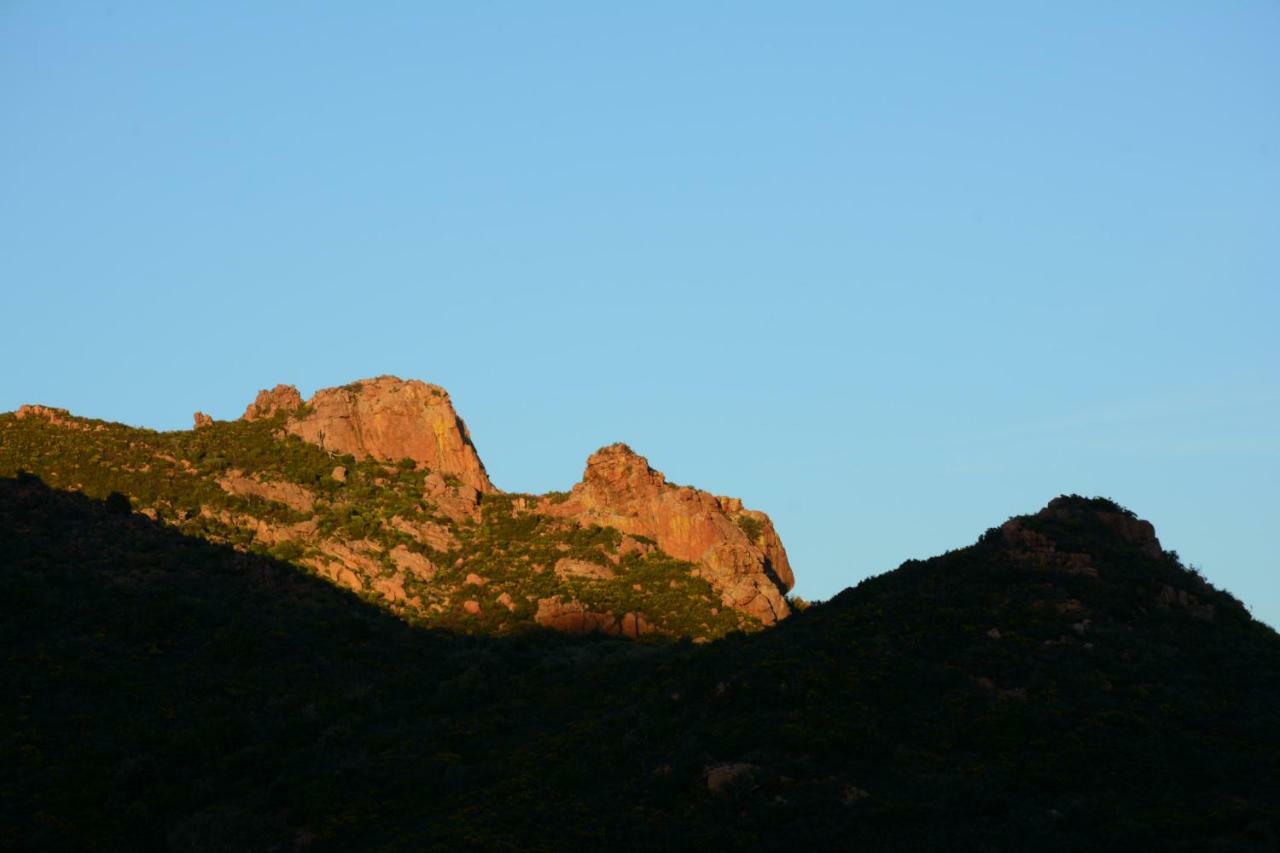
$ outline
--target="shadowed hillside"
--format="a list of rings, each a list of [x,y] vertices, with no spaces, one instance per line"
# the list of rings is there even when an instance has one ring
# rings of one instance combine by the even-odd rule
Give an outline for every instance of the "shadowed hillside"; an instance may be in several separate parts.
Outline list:
[[[422,798],[456,785],[476,756],[503,744],[522,703],[493,704],[492,697],[528,689],[517,682],[536,670],[556,671],[585,656],[635,656],[645,649],[628,643],[567,643],[556,634],[513,643],[417,629],[290,565],[183,535],[134,513],[118,497],[104,502],[49,489],[35,477],[0,481],[0,582],[4,590],[0,635],[4,648],[3,843],[11,847],[85,846],[107,837],[124,849],[273,849],[373,819],[390,790],[408,784]],[[544,715],[538,724],[555,726],[555,717]]]
[[[639,849],[703,847],[923,849],[1271,849],[1280,823],[1280,638],[1161,549],[1150,527],[1108,502],[1068,497],[986,533],[976,545],[873,578],[766,631],[701,646],[532,633],[499,639],[416,627],[287,563],[187,536],[132,512],[124,499],[92,500],[27,477],[0,480],[0,639],[4,642],[0,845],[33,849],[289,850],[294,849]]]

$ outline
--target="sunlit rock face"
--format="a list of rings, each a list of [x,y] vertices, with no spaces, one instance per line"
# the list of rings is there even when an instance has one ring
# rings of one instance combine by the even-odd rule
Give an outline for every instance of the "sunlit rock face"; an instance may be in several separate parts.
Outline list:
[[[259,392],[252,403],[248,405],[242,417],[243,420],[252,421],[271,417],[279,412],[292,413],[303,406],[303,401],[296,387],[291,385],[279,384],[271,389],[264,389]]]
[[[622,443],[597,450],[588,460],[584,477],[568,494],[537,499],[535,512],[615,529],[651,540],[667,555],[694,564],[694,573],[710,583],[722,605],[771,625],[790,614],[785,595],[795,582],[783,544],[767,514],[744,508],[740,500],[670,483],[641,456]],[[490,480],[467,431],[443,388],[419,381],[383,376],[318,391],[305,403],[294,386],[282,385],[260,392],[244,414],[246,421],[282,416],[283,430],[330,451],[383,461],[409,459],[431,471],[424,494],[443,516],[455,521],[478,517],[481,495],[498,491]],[[636,548],[652,548],[629,537],[624,544]]]
[[[270,416],[282,411],[288,413],[284,429],[326,449],[351,454],[358,459],[371,458],[384,461],[407,459],[445,475],[452,475],[479,492],[495,492],[463,421],[457,414],[445,389],[416,380],[402,380],[393,376],[382,376],[337,387],[318,390],[304,405],[295,387],[284,385],[260,393],[243,416],[247,421]]]
[[[585,474],[566,500],[543,499],[538,511],[614,528],[630,534],[652,538],[667,555],[698,564],[698,572],[718,590],[724,604],[771,624],[789,615],[785,594],[795,582],[784,548],[767,514],[745,509],[739,499],[716,496],[702,490],[668,484],[663,474],[651,468],[646,459],[621,443],[600,449],[588,459]]]

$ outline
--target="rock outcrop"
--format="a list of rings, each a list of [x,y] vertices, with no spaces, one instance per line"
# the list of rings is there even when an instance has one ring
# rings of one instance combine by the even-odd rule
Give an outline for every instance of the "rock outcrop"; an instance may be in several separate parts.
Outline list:
[[[719,497],[697,489],[667,484],[664,475],[650,467],[647,460],[622,443],[600,449],[589,458],[584,476],[564,500],[544,499],[537,508],[542,513],[616,528],[624,533],[652,538],[666,554],[698,564],[698,572],[719,592],[723,603],[771,625],[789,614],[785,593],[795,582],[783,545],[765,513],[744,509],[739,499]]]
[[[311,490],[298,484],[282,481],[267,481],[260,478],[247,476],[239,470],[230,469],[214,481],[229,494],[241,497],[256,497],[283,504],[296,511],[309,513],[314,509],[315,495]]]
[[[496,492],[470,438],[467,428],[455,411],[446,390],[434,385],[388,375],[318,391],[304,404],[295,387],[282,384],[261,392],[245,412],[244,420],[255,420],[287,411],[285,430],[327,450],[385,461],[398,461],[406,458],[446,476],[456,476],[461,483],[481,493]]]
[[[432,504],[439,513],[455,522],[470,518],[478,518],[480,491],[464,481],[455,486],[450,484],[437,472],[433,471],[424,478],[423,498]]]
[[[1098,577],[1099,572],[1092,555],[1062,547],[1050,537],[1032,527],[1038,522],[1065,523],[1076,528],[1100,527],[1145,557],[1159,559],[1165,554],[1152,523],[1122,511],[1110,502],[1073,496],[1059,496],[1033,516],[1017,517],[1005,522],[1000,529],[1001,539],[1013,557],[1029,564],[1070,574]]]
[[[592,611],[576,599],[565,601],[559,595],[539,600],[535,620],[540,625],[565,633],[579,635],[597,633],[613,636],[623,636],[634,639],[654,632],[654,628],[642,613],[627,612],[619,619],[611,612]]]
[[[296,387],[291,385],[279,384],[272,389],[264,389],[259,392],[253,402],[247,407],[242,419],[248,421],[258,420],[270,417],[279,412],[291,413],[302,407],[303,401]]]
[[[607,580],[615,577],[615,572],[608,567],[586,561],[568,558],[562,558],[554,565],[554,572],[560,579],[581,578]]]
[[[68,409],[37,404],[23,404],[13,413],[16,419],[21,420],[28,418],[43,419],[53,426],[84,431],[103,432],[106,428],[106,424],[102,422],[94,422],[73,415]]]
[[[20,420],[28,417],[41,418],[56,426],[67,425],[72,417],[68,409],[46,406],[38,404],[23,404],[14,413],[15,417]]]

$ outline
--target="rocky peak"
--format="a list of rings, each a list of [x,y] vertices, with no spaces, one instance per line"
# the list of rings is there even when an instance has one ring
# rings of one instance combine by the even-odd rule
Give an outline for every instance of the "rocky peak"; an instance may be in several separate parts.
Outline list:
[[[72,416],[68,409],[46,406],[38,404],[22,404],[15,413],[16,419],[23,419],[29,417],[43,419],[54,425],[62,425],[68,422]]]
[[[1012,557],[1029,565],[1073,575],[1099,577],[1099,554],[1114,550],[1118,544],[1122,553],[1136,552],[1147,558],[1160,559],[1165,555],[1151,523],[1141,519],[1107,499],[1070,495],[1057,497],[1037,513],[1008,519],[999,530],[999,540]]]
[[[660,491],[666,484],[664,475],[650,467],[646,458],[636,453],[626,444],[616,443],[599,449],[588,458],[583,480],[575,489],[580,491],[588,489],[615,499],[622,499],[653,495]]]
[[[673,557],[698,564],[698,572],[720,592],[723,603],[772,625],[790,613],[784,594],[794,585],[794,578],[782,544],[767,514],[743,508],[740,500],[716,496],[697,489],[668,484],[665,476],[625,444],[614,444],[598,450],[588,460],[582,481],[574,486],[568,498],[559,502],[545,498],[538,508],[541,512],[575,519],[581,523],[615,527],[625,533],[653,538],[661,549]]]
[[[295,386],[283,384],[278,384],[272,389],[259,391],[254,401],[247,407],[242,419],[247,421],[251,421],[270,417],[279,412],[294,412],[303,405],[302,397]]]
[[[402,380],[393,376],[382,376],[318,391],[304,404],[293,386],[281,385],[270,391],[262,391],[244,415],[248,421],[281,411],[294,412],[285,422],[286,431],[331,451],[385,461],[397,461],[405,458],[445,475],[452,475],[478,492],[495,492],[463,421],[457,414],[445,389],[416,380]]]
[[[1122,541],[1136,548],[1147,557],[1160,558],[1164,552],[1153,525],[1109,500],[1098,498],[1089,499],[1074,495],[1056,497],[1037,514],[1037,518],[1081,524],[1097,523]]]

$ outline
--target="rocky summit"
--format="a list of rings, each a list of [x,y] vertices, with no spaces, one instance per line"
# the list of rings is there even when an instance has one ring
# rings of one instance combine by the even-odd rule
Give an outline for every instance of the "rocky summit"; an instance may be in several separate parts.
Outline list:
[[[361,459],[370,458],[383,461],[413,460],[418,465],[456,478],[480,492],[495,492],[462,419],[457,414],[445,389],[416,380],[405,381],[393,376],[382,376],[337,387],[321,389],[304,403],[296,387],[278,384],[274,389],[261,391],[242,417],[248,421],[285,413],[285,430],[329,451]]]
[[[537,505],[540,512],[617,529],[626,533],[652,538],[664,552],[697,565],[696,572],[712,584],[724,605],[747,613],[766,624],[773,624],[790,612],[784,596],[795,582],[784,548],[767,514],[743,508],[741,500],[713,495],[698,489],[668,484],[663,474],[651,468],[647,460],[622,443],[600,449],[589,458],[583,478],[566,498],[545,498]]]
[[[51,485],[102,498],[117,492],[138,512],[195,537],[282,559],[410,620],[468,632],[501,633],[543,629],[641,638],[683,636],[702,642],[732,632],[773,625],[791,612],[785,596],[795,581],[781,541],[766,514],[744,508],[739,500],[670,484],[640,456],[619,443],[592,454],[582,480],[568,494],[528,495],[503,492],[494,486],[461,417],[444,388],[419,381],[380,376],[318,391],[306,401],[294,386],[282,384],[260,391],[237,421],[220,421],[197,411],[193,430],[160,433],[78,417],[65,410],[33,405],[0,417],[0,473],[33,472]]]

